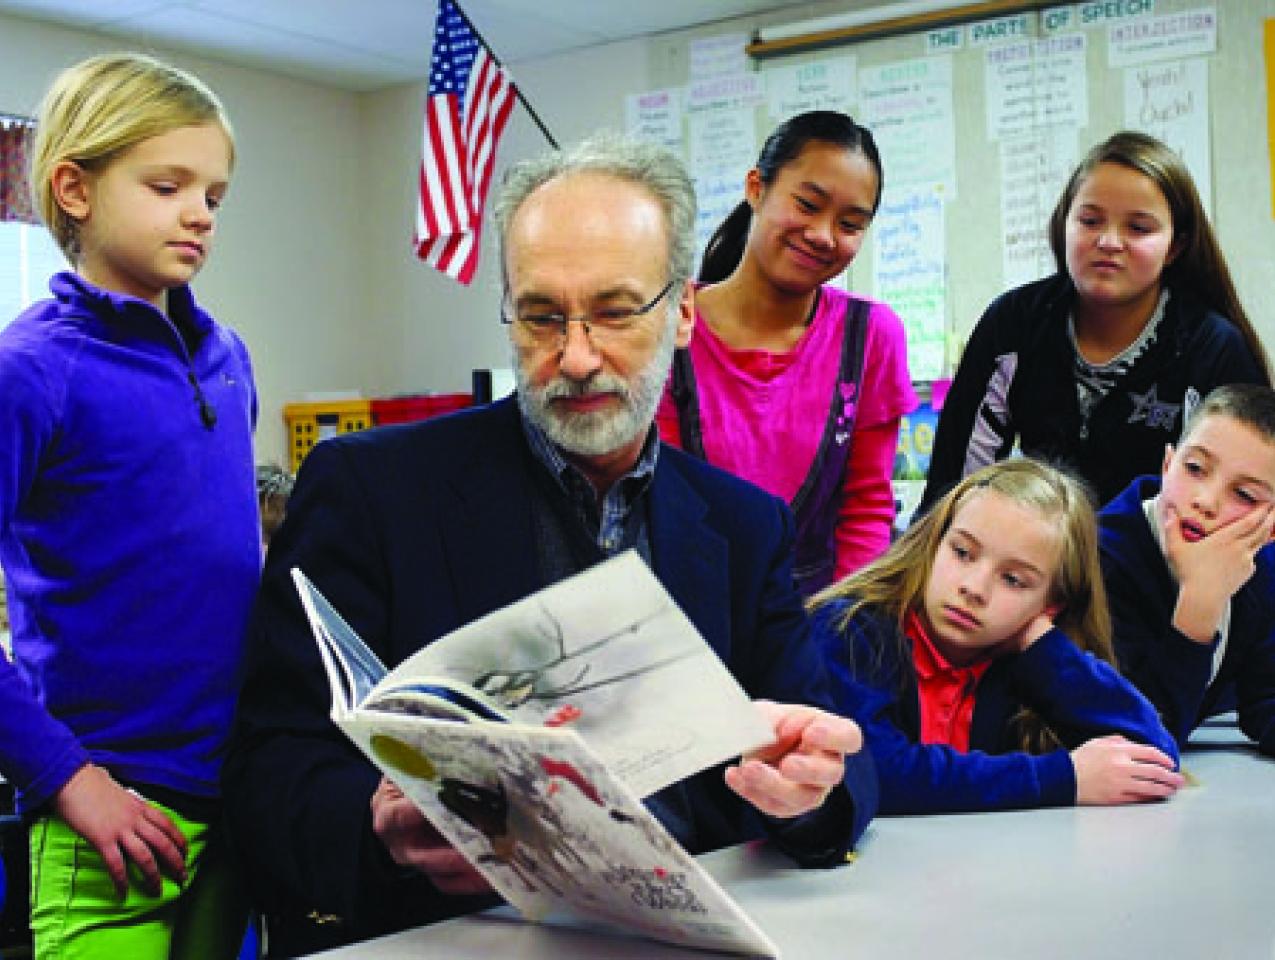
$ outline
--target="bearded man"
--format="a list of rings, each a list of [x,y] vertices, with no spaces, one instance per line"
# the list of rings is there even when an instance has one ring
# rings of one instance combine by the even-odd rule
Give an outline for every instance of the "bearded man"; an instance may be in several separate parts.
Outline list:
[[[224,785],[233,838],[270,925],[272,951],[314,950],[417,925],[491,902],[486,883],[329,721],[329,687],[288,572],[299,565],[389,668],[440,636],[628,548],[636,549],[750,696],[758,699],[784,745],[690,777],[648,798],[650,809],[686,848],[696,853],[765,836],[804,865],[838,864],[876,810],[876,779],[857,725],[825,711],[824,668],[808,641],[805,615],[792,581],[793,522],[785,504],[759,489],[660,443],[652,421],[676,346],[685,346],[692,328],[694,191],[681,161],[664,149],[613,138],[598,138],[511,169],[496,204],[505,286],[502,308],[517,377],[516,397],[440,419],[341,436],[317,445],[303,464],[283,527],[272,543],[249,646],[247,677]]]

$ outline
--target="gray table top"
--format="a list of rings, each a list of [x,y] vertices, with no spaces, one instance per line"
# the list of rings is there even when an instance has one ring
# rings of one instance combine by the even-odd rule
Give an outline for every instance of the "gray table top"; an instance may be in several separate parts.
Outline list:
[[[1275,862],[1275,761],[1261,757],[1229,724],[1213,723],[1198,731],[1183,767],[1199,781],[1168,802],[1126,807],[1092,807],[968,815],[880,818],[869,827],[854,865],[829,871],[801,871],[763,844],[737,847],[702,857],[705,866],[780,947],[784,957],[915,958],[1069,958],[1271,960],[1275,957],[1275,915],[1269,870]],[[436,956],[455,958],[667,958],[707,956],[639,939],[521,922],[508,908],[435,925],[323,954],[327,958],[390,960]]]

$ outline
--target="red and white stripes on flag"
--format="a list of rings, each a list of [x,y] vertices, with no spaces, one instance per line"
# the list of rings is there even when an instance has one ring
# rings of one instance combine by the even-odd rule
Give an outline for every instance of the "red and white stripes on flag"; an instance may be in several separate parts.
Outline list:
[[[492,173],[497,144],[513,106],[516,91],[509,75],[490,55],[451,0],[440,0],[425,115],[414,242],[418,257],[467,286],[476,272],[483,210]]]

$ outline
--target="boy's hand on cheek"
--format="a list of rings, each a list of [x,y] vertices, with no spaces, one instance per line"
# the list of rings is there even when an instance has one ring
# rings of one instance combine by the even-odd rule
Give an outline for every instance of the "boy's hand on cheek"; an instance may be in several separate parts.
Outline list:
[[[1173,620],[1174,626],[1187,636],[1200,642],[1211,642],[1229,599],[1254,575],[1256,552],[1270,539],[1275,520],[1275,507],[1268,504],[1194,542],[1187,542],[1182,535],[1178,512],[1172,505],[1166,507],[1163,531],[1166,558],[1179,584],[1179,594]]]

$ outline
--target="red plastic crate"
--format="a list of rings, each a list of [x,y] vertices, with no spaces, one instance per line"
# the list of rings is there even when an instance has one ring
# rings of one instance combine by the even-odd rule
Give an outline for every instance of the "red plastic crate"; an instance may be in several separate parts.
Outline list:
[[[462,409],[472,405],[472,393],[455,393],[417,396],[407,396],[388,398],[376,398],[371,401],[371,413],[374,424],[379,425],[395,424],[417,421]]]

